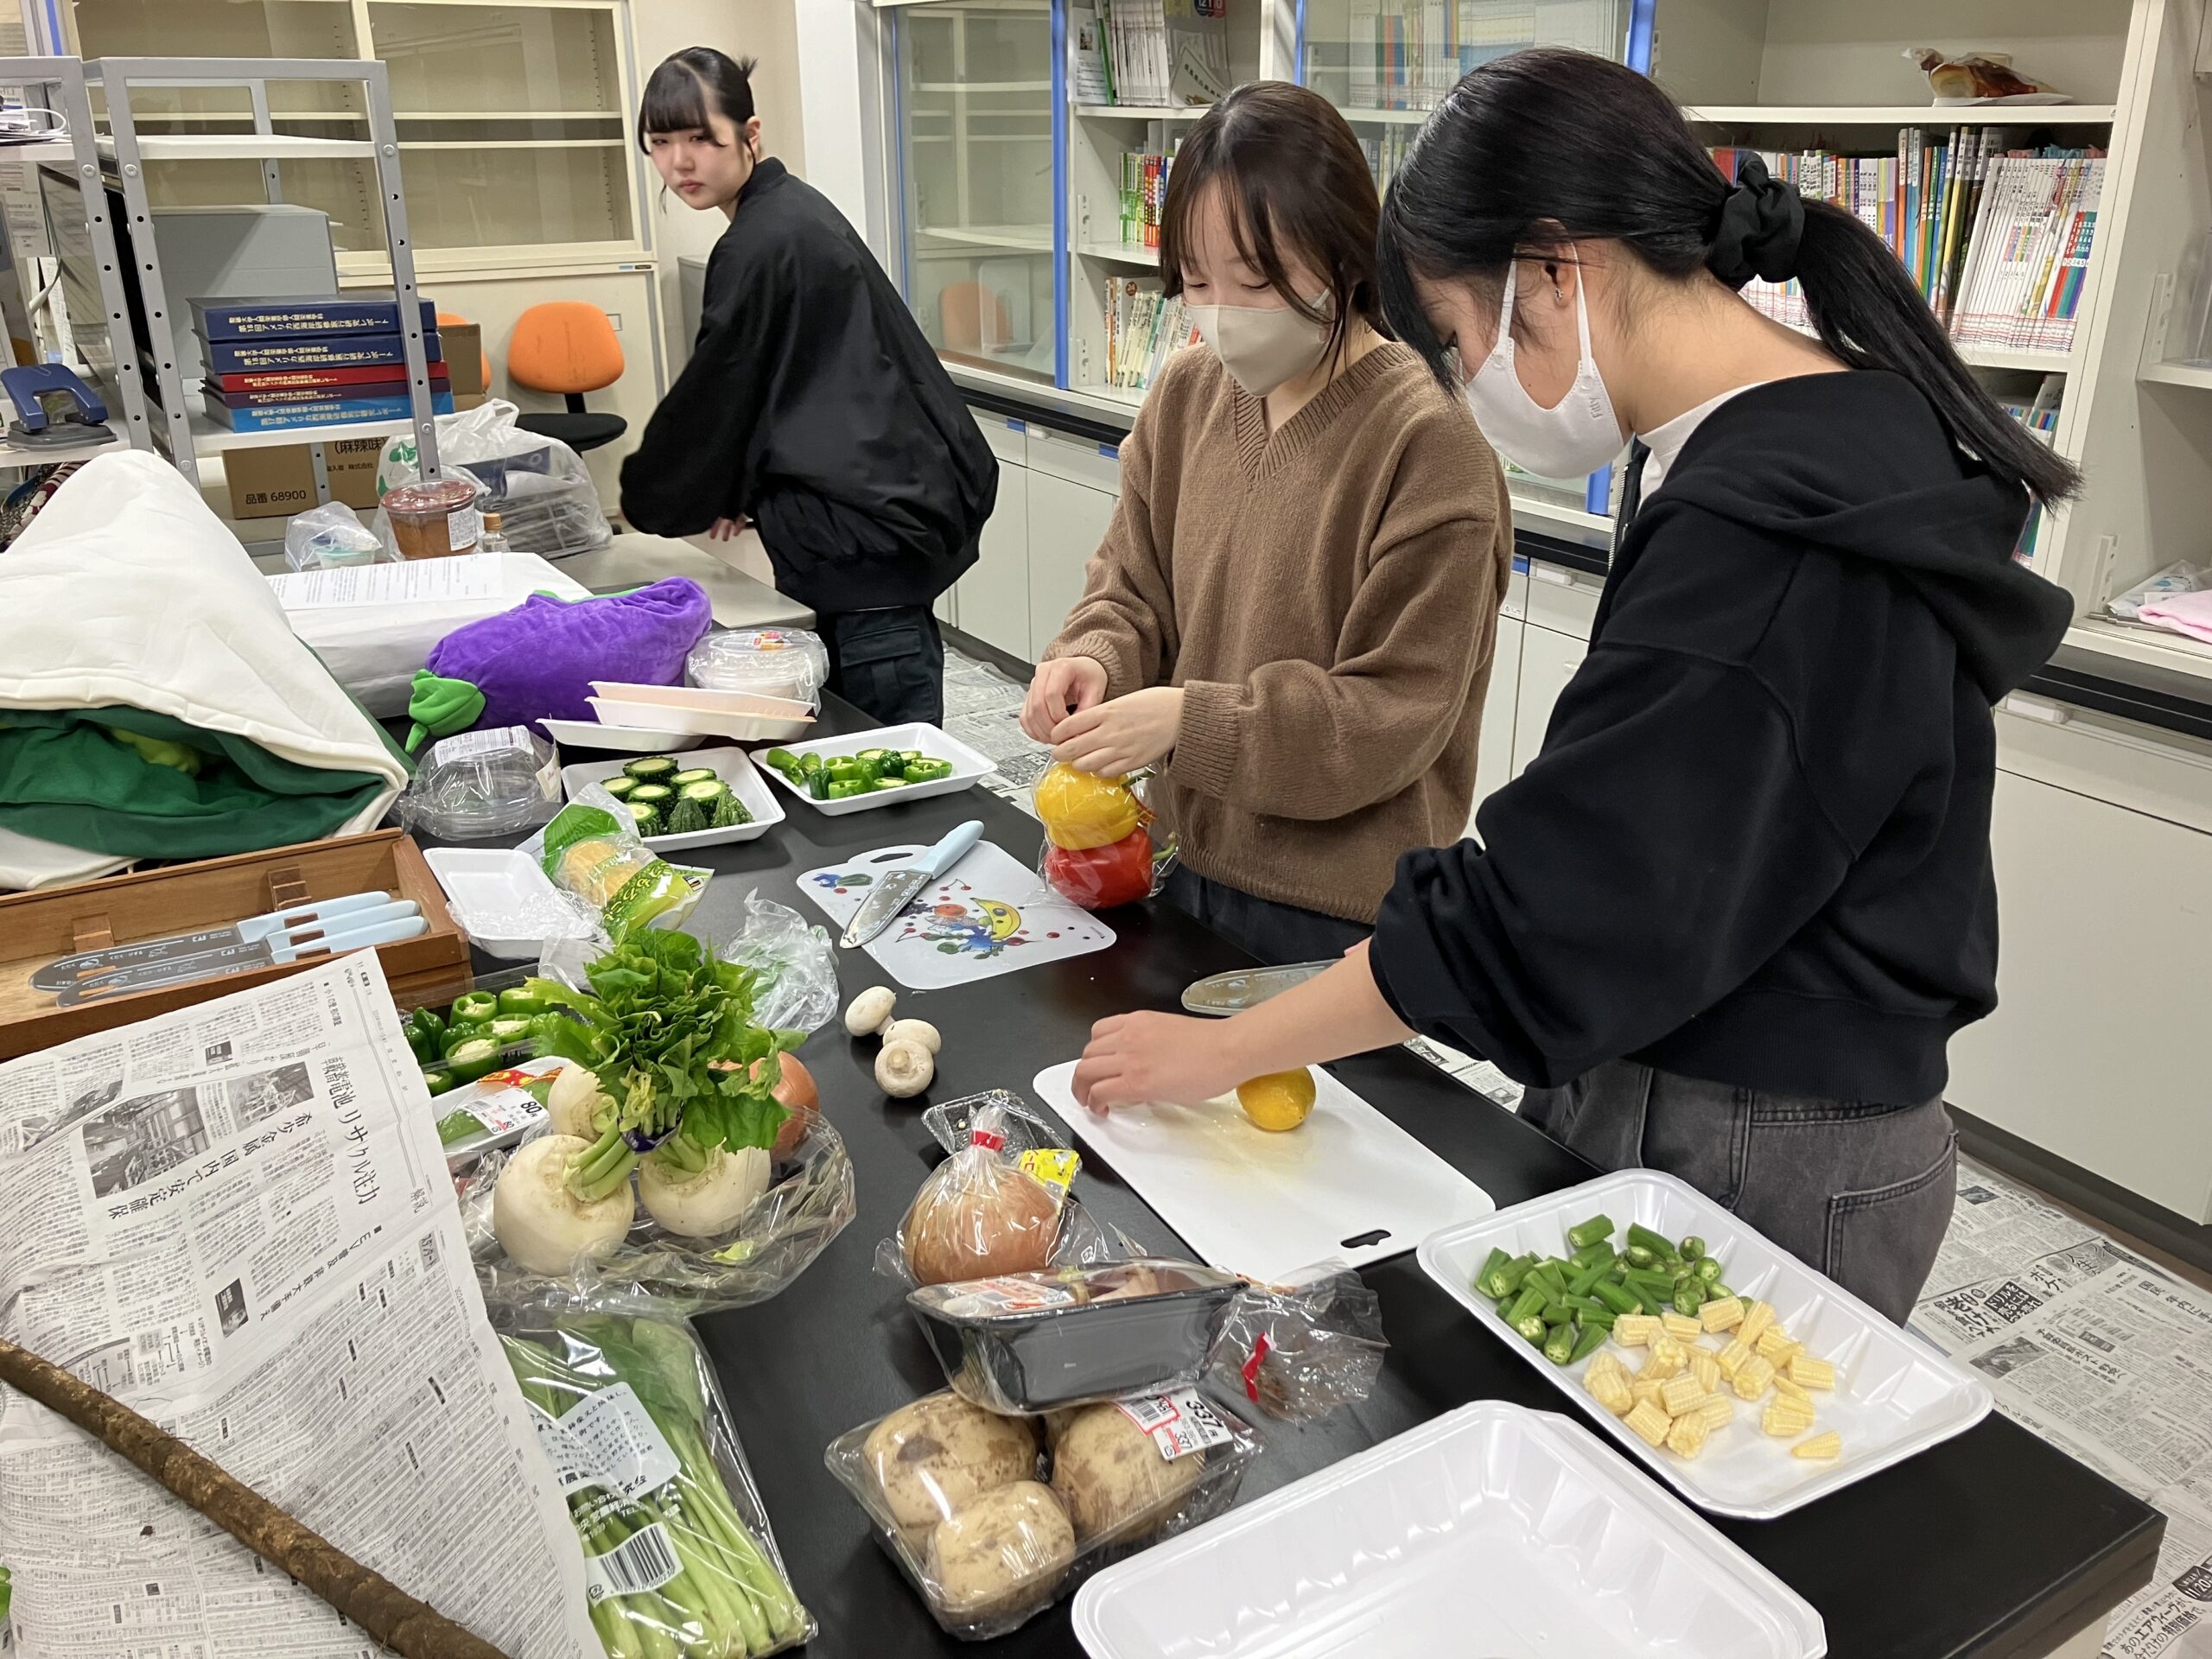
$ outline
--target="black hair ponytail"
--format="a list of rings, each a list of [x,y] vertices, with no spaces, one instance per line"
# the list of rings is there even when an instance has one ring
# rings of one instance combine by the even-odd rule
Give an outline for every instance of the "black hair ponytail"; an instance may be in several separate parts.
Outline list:
[[[1377,262],[1385,309],[1399,336],[1421,353],[1442,382],[1454,384],[1448,354],[1422,311],[1413,278],[1470,278],[1500,286],[1514,258],[1556,254],[1576,239],[1617,240],[1661,279],[1683,283],[1710,275],[1738,289],[1752,276],[1798,279],[1822,345],[1848,365],[1893,371],[1923,392],[1955,441],[1997,475],[2051,503],[2074,494],[2081,480],[2073,466],[2006,415],[1967,367],[1894,254],[1859,219],[1827,202],[1803,200],[1750,158],[1734,183],[1723,176],[1669,97],[1644,75],[1607,59],[1563,48],[1535,48],[1500,59],[1465,76],[1427,120],[1391,184],[1382,208]]]
[[[756,112],[749,79],[757,64],[752,58],[734,59],[711,47],[691,47],[671,54],[655,68],[645,86],[636,127],[639,149],[647,150],[650,134],[711,130],[710,114],[720,113],[741,130]]]

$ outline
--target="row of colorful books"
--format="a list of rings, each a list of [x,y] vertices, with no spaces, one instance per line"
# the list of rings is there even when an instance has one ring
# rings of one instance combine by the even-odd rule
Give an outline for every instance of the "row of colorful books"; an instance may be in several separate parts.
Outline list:
[[[2013,418],[2047,443],[2054,442],[2067,379],[2060,373],[2045,373],[2034,396],[2027,400],[1999,397],[2000,405]],[[2013,554],[2015,561],[2032,566],[2046,518],[2041,502],[2032,502]]]
[[[1158,248],[1160,217],[1174,153],[1172,144],[1159,151],[1127,151],[1121,156],[1119,200],[1120,238],[1124,245]]]
[[[404,346],[397,303],[390,298],[305,297],[240,302],[195,301],[191,308],[207,372],[200,386],[202,407],[212,420],[234,431],[247,432],[404,417],[410,413]],[[421,302],[424,354],[429,367],[433,412],[451,413],[454,404],[431,301]]]
[[[1109,283],[1104,316],[1106,362],[1104,385],[1127,390],[1145,390],[1154,383],[1170,353],[1198,339],[1182,298],[1166,298],[1160,283],[1135,278],[1118,278]]]
[[[1185,106],[1208,105],[1224,96],[1231,87],[1226,27],[1228,0],[1078,0],[1069,7],[1068,23],[1077,99],[1079,102],[1141,106]]]
[[[2101,149],[2002,149],[1989,130],[1967,127],[1945,142],[1914,127],[1900,130],[1895,155],[1852,156],[1828,150],[1770,152],[1725,146],[1712,152],[1721,172],[1733,178],[1745,156],[1758,155],[1775,176],[1856,215],[1890,246],[1956,342],[1965,345],[2063,353],[2069,350],[2094,234],[2106,162]],[[1744,290],[1747,300],[1792,327],[1811,327],[1802,287],[1794,281],[1781,285],[1755,281]]]

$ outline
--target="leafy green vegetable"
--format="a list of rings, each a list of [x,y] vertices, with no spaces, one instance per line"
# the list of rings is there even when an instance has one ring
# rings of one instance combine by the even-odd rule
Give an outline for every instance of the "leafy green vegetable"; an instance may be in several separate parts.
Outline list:
[[[586,969],[589,995],[533,978],[529,984],[566,999],[575,1014],[546,1016],[531,1026],[543,1052],[589,1067],[617,1106],[606,1132],[571,1165],[568,1182],[579,1196],[595,1200],[626,1180],[645,1146],[659,1143],[655,1154],[682,1169],[702,1169],[715,1148],[769,1147],[787,1114],[772,1095],[772,1079],[749,1077],[752,1063],[798,1044],[805,1033],[764,1030],[750,1018],[757,976],[748,969],[720,961],[696,938],[683,932],[643,931],[631,934]]]

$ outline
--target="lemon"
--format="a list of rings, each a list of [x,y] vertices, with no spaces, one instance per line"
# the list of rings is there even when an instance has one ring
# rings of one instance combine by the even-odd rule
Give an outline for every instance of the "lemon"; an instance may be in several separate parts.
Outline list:
[[[1295,1129],[1306,1121],[1316,1101],[1316,1085],[1309,1070],[1302,1070],[1265,1075],[1239,1084],[1235,1093],[1246,1116],[1258,1128],[1273,1133]]]

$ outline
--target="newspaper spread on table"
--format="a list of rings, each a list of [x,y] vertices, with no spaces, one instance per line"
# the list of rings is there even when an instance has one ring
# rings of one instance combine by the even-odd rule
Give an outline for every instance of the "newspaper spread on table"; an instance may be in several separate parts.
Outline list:
[[[354,1557],[518,1659],[597,1659],[580,1547],[482,1306],[437,1137],[375,952],[364,950],[281,981],[0,1065],[0,1335],[61,1365],[164,1427]],[[27,1398],[0,1389],[0,1560],[13,1570],[15,1641],[26,1659],[202,1659],[249,1652],[265,1659],[349,1659],[379,1650],[365,1634],[86,1434]]]
[[[2101,1652],[2110,1659],[2212,1659],[2212,1296],[2124,1249],[2093,1227],[1999,1179],[1962,1165],[1954,1218],[1935,1269],[1910,1320],[1910,1329],[1988,1378],[2006,1414],[2164,1512],[2168,1522],[2153,1584],[2110,1616]]]

